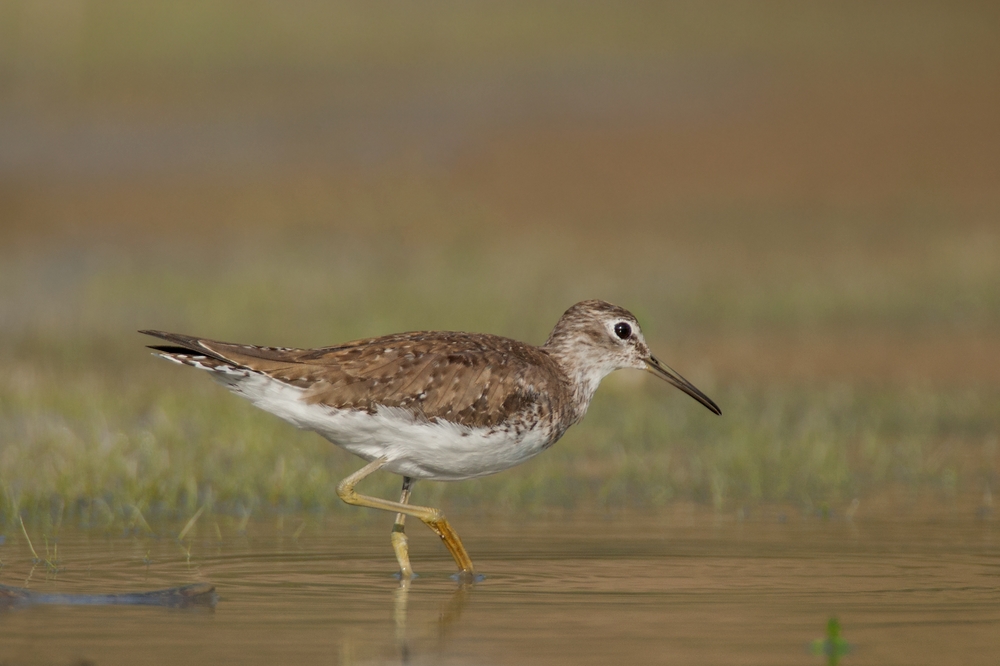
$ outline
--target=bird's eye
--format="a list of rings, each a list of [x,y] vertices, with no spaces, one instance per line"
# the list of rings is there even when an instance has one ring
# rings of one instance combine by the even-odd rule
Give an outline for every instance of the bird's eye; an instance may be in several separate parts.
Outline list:
[[[631,328],[628,323],[622,322],[617,322],[614,327],[614,332],[620,339],[624,340],[629,338],[631,334]]]

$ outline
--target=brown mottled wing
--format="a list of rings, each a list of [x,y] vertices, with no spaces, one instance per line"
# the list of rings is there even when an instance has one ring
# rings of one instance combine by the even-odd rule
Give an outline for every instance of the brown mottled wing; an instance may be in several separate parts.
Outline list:
[[[427,419],[442,418],[469,426],[495,427],[512,414],[525,409],[537,409],[542,417],[560,409],[562,383],[559,369],[547,353],[535,347],[498,336],[452,332],[413,332],[357,341],[331,347],[307,350],[240,345],[150,331],[146,332],[216,360],[260,372],[275,379],[305,389],[305,398],[309,403],[373,411],[379,405],[404,408]],[[155,347],[161,351],[176,351],[167,347]]]

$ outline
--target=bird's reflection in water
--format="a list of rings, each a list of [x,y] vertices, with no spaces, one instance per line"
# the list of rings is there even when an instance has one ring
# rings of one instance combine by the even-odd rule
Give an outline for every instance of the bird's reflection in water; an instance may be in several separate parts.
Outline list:
[[[402,664],[409,664],[415,654],[414,647],[432,632],[434,636],[434,651],[439,652],[445,648],[448,639],[457,625],[471,597],[473,585],[469,583],[459,583],[457,587],[441,605],[437,617],[436,625],[432,628],[418,621],[414,627],[409,621],[409,599],[413,582],[407,579],[400,580],[400,586],[393,591],[395,635],[400,654]]]

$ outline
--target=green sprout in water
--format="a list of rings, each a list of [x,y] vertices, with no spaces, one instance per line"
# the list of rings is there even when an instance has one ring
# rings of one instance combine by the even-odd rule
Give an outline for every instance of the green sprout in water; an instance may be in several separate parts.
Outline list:
[[[827,623],[826,637],[822,639],[815,639],[810,645],[811,654],[826,656],[828,666],[837,666],[841,658],[850,652],[851,647],[848,643],[841,635],[841,625],[837,617],[831,617]]]

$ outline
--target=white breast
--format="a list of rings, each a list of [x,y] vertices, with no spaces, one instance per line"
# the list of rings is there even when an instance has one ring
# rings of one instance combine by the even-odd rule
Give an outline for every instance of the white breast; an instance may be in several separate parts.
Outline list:
[[[418,479],[459,480],[488,475],[510,468],[534,456],[551,444],[550,431],[542,427],[524,428],[517,432],[509,428],[472,428],[440,420],[430,422],[400,408],[381,407],[373,414],[364,411],[335,409],[324,405],[308,404],[302,400],[304,390],[256,373],[231,369],[225,372],[212,372],[213,376],[235,393],[247,398],[257,407],[276,415],[300,428],[315,431],[333,443],[368,461],[384,456],[388,459],[385,470]]]

